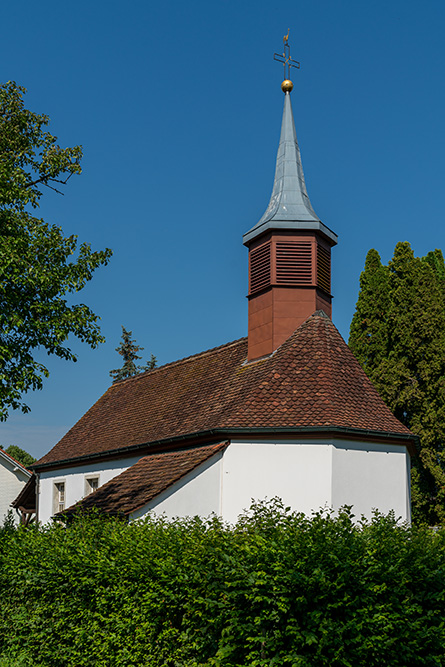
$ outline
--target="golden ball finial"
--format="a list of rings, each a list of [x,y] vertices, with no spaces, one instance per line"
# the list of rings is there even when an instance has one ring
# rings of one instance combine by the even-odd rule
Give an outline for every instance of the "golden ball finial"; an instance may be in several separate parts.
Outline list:
[[[281,88],[285,94],[287,92],[291,92],[293,88],[293,84],[291,80],[287,79],[286,79],[282,82],[281,87]]]

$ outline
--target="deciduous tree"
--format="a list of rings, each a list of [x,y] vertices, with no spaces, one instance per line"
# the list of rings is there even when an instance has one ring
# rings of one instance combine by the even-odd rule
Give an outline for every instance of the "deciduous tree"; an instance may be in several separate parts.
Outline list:
[[[42,388],[43,378],[49,375],[47,367],[35,358],[37,348],[67,360],[77,360],[67,343],[70,333],[94,348],[104,340],[100,333],[97,316],[85,304],[73,304],[67,297],[83,288],[97,267],[108,262],[111,250],[93,252],[88,244],[83,242],[78,249],[76,236],[64,237],[60,227],[48,224],[30,213],[37,208],[44,188],[60,191],[73,174],[80,174],[81,147],[63,148],[58,145],[57,138],[45,129],[49,122],[48,116],[31,112],[25,108],[23,98],[25,89],[12,82],[0,86],[0,421],[7,418],[9,409],[20,409],[26,413],[29,409],[22,399],[23,392]]]
[[[33,456],[26,451],[16,445],[11,445],[4,451],[8,454],[24,466],[27,467],[33,464],[37,460]]]

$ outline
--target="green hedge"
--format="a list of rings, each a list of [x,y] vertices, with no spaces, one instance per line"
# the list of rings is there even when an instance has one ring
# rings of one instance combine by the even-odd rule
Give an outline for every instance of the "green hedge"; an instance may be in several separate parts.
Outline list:
[[[231,529],[217,520],[194,519],[169,522],[157,518],[129,525],[97,516],[78,517],[70,527],[56,525],[42,529],[3,529],[0,541],[0,666],[65,667],[157,666],[161,667],[236,666],[404,666],[445,665],[445,530],[400,527],[393,517],[376,516],[372,522],[356,524],[347,508],[336,518],[322,511],[311,518],[290,512],[276,503],[256,506]]]

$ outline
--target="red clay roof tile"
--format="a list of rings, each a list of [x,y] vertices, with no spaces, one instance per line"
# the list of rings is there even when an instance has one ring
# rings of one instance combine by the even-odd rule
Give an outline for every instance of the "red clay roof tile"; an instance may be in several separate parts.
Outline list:
[[[45,464],[191,434],[219,428],[280,428],[327,427],[361,429],[410,436],[409,430],[397,420],[386,406],[329,318],[317,312],[303,323],[276,352],[269,357],[246,364],[247,342],[245,338],[139,375],[112,385],[107,391],[65,436],[36,465]]]

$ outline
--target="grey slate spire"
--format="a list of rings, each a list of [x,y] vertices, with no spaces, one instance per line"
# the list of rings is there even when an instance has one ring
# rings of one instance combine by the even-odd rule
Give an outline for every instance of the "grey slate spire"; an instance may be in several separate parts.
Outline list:
[[[269,204],[264,214],[257,224],[243,236],[243,242],[246,246],[255,238],[266,231],[277,229],[300,230],[318,230],[324,234],[336,245],[338,236],[322,223],[313,209],[307,193],[299,148],[297,140],[290,97],[290,92],[285,92],[285,96],[280,141],[277,155],[275,176],[272,194]]]

